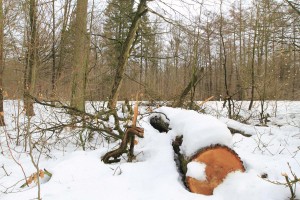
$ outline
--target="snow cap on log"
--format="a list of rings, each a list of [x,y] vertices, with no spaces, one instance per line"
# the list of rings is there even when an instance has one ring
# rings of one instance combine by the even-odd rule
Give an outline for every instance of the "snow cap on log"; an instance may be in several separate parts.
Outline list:
[[[162,107],[156,110],[167,115],[170,121],[170,126],[171,130],[167,133],[173,135],[174,137],[183,135],[183,142],[180,148],[180,151],[184,156],[189,157],[193,156],[199,149],[213,145],[218,144],[228,146],[230,147],[232,139],[232,136],[229,129],[228,130],[227,125],[211,115],[201,114],[195,111],[182,109],[179,108]]]

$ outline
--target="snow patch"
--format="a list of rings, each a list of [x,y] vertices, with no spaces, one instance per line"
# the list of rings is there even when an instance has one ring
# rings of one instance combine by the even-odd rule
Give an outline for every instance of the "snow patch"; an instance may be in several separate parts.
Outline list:
[[[206,167],[206,164],[193,161],[189,163],[188,163],[187,167],[187,171],[186,176],[188,176],[196,179],[200,181],[205,181],[206,179],[206,175],[205,171]]]
[[[248,200],[264,200],[268,199],[273,200],[279,200],[286,199],[289,194],[288,190],[284,187],[278,185],[272,184],[258,177],[256,173],[242,173],[237,171],[232,173],[228,174],[224,181],[214,190],[213,194],[220,199],[241,200],[239,199]]]
[[[229,130],[225,124],[216,118],[212,116],[198,113],[194,111],[177,108],[161,107],[158,111],[166,114],[170,120],[170,126],[172,130],[167,134],[172,134],[174,138],[177,136],[183,135],[183,142],[180,148],[182,154],[189,157],[193,155],[202,148],[217,144],[225,145],[226,146],[231,146],[232,136]]]

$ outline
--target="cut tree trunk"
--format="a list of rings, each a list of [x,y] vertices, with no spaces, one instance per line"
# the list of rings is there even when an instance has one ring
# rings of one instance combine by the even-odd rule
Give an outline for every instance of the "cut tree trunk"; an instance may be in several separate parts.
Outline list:
[[[217,145],[202,149],[200,152],[195,155],[191,161],[195,162],[204,163],[206,166],[205,171],[206,177],[206,181],[200,181],[192,177],[186,176],[186,184],[190,191],[194,193],[209,195],[213,195],[213,190],[224,180],[229,173],[235,171],[239,171],[244,172],[245,170],[243,163],[237,154],[231,149],[225,146]]]
[[[236,152],[228,147],[219,144],[206,147],[201,149],[191,157],[184,155],[180,149],[182,143],[185,137],[182,136],[177,136],[172,144],[175,155],[175,159],[180,171],[182,174],[182,180],[190,191],[194,193],[202,194],[207,195],[212,195],[215,188],[224,180],[228,173],[235,171],[239,171],[244,172],[245,170],[243,163]],[[194,178],[186,175],[188,171],[188,166],[187,168],[189,162],[197,162],[205,165],[205,171],[206,179],[205,181],[201,181]],[[167,132],[169,129],[169,124],[159,115],[155,115],[152,117],[150,117],[150,124],[156,129],[160,131]]]
[[[224,180],[228,173],[235,171],[239,171],[244,172],[245,170],[243,163],[237,154],[237,153],[228,147],[220,145],[216,145],[207,147],[200,150],[194,156],[190,157],[181,154],[180,147],[182,143],[183,138],[182,136],[176,137],[175,141],[172,143],[174,151],[177,155],[177,159],[180,170],[183,175],[183,180],[188,188],[191,192],[201,194],[208,195],[212,195],[215,188]],[[187,166],[189,162],[197,162],[206,165],[205,171],[206,177],[206,181],[201,181],[196,179],[192,177],[186,176],[188,170]]]

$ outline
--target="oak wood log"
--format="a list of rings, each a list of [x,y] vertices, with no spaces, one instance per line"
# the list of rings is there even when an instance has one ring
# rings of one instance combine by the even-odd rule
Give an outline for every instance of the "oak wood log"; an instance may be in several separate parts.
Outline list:
[[[228,173],[235,171],[239,171],[244,172],[245,170],[243,163],[237,154],[237,153],[228,147],[221,145],[214,145],[200,149],[194,156],[190,157],[181,154],[180,147],[184,139],[183,136],[178,136],[172,143],[174,151],[176,154],[176,158],[179,169],[182,174],[182,179],[186,186],[191,192],[201,194],[208,195],[212,195],[214,188],[221,184],[226,177]],[[187,167],[188,163],[193,161],[201,163],[206,165],[205,171],[206,177],[206,181],[201,181],[196,179],[192,177],[186,176],[188,169]]]

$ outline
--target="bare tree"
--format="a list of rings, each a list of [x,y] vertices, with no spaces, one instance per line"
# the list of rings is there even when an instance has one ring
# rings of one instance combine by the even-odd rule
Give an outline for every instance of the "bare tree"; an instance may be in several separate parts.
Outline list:
[[[140,0],[137,10],[132,22],[127,36],[123,46],[122,49],[121,53],[118,59],[118,62],[115,76],[113,85],[109,99],[109,103],[108,107],[112,109],[113,109],[117,106],[116,105],[121,87],[124,77],[125,69],[128,62],[128,59],[130,55],[135,38],[141,18],[148,10],[147,9],[147,0]]]
[[[3,4],[2,0],[0,0],[0,126],[4,126],[5,125],[4,116],[3,96],[3,79],[4,61],[3,54],[4,48],[3,44],[4,30],[4,23],[3,8]]]
[[[73,65],[72,89],[71,98],[71,106],[83,111],[85,110],[85,102],[86,80],[86,73],[88,62],[87,53],[88,49],[87,30],[87,12],[88,0],[81,0],[77,2],[76,15],[75,23],[74,42]]]
[[[30,28],[28,32],[29,32],[29,41],[27,47],[27,51],[24,78],[24,107],[26,111],[26,116],[31,116],[35,115],[33,106],[33,102],[30,96],[34,94],[35,90],[36,76],[37,67],[38,63],[38,55],[37,50],[38,46],[37,41],[38,43],[37,28],[37,4],[36,0],[30,0],[29,3],[29,24]]]

